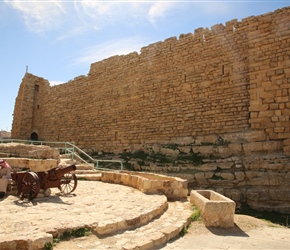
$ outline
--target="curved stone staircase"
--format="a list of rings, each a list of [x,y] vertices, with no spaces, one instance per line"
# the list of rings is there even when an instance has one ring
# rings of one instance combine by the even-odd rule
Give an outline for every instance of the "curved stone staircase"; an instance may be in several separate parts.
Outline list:
[[[192,212],[189,202],[176,201],[174,202],[168,202],[168,209],[159,217],[150,221],[145,225],[126,230],[119,231],[115,233],[100,236],[93,234],[92,235],[80,238],[76,238],[70,241],[64,241],[56,245],[53,249],[71,249],[72,244],[75,249],[117,249],[124,250],[137,249],[141,250],[150,249],[159,249],[168,242],[180,236],[183,232],[184,228],[187,228],[191,221],[190,218]]]
[[[164,212],[164,213],[143,225],[133,228],[126,229],[104,235],[93,234],[89,236],[80,238],[76,238],[68,242],[64,241],[56,245],[53,249],[70,249],[72,243],[75,249],[124,249],[122,250],[131,249],[158,249],[171,240],[178,237],[183,234],[183,230],[187,228],[191,222],[191,218],[192,210],[190,202],[184,200],[182,201],[167,201],[168,207]],[[79,179],[94,181],[100,181],[102,173],[99,171],[85,165],[77,165],[77,169],[75,173]]]
[[[5,239],[0,240],[0,249],[18,249],[20,239],[24,249],[42,249],[45,243],[52,241],[52,236],[58,235],[65,230],[70,230],[77,227],[88,227],[93,233],[92,235],[85,237],[73,239],[69,241],[64,241],[57,244],[53,249],[150,249],[156,249],[161,247],[171,240],[179,236],[182,231],[190,225],[192,211],[190,202],[187,199],[175,201],[168,201],[164,195],[159,196],[162,202],[157,204],[153,197],[147,196],[150,202],[152,200],[151,205],[146,209],[141,200],[140,203],[140,214],[137,215],[129,211],[128,219],[124,220],[117,219],[116,221],[100,221],[96,224],[92,221],[84,221],[82,218],[78,226],[76,226],[74,221],[76,218],[72,221],[72,225],[66,224],[61,227],[50,231],[49,225],[43,224],[36,226],[35,233],[29,233],[29,237],[27,236],[20,237],[10,233],[9,239]],[[79,180],[97,181],[96,185],[101,179],[102,172],[85,165],[78,164],[75,173]],[[48,207],[56,205],[59,201],[57,197],[53,196],[51,198],[47,197],[42,198],[36,202],[37,206],[35,208],[40,207],[42,203],[47,211],[43,211],[49,219],[55,216],[48,214],[53,210]],[[32,206],[33,202],[23,203],[19,202],[19,207],[12,206],[11,209],[21,210],[22,205]],[[17,197],[12,197],[2,202],[12,205],[12,201],[18,204]],[[81,211],[85,213],[84,206],[88,205],[82,200],[83,206],[79,208],[73,207],[74,211]],[[89,205],[94,200],[98,199],[96,195],[92,198],[90,193],[88,193],[89,200],[87,202]],[[85,181],[79,184],[78,191],[81,186],[90,183]],[[106,185],[115,185],[114,190],[118,184],[103,184]],[[137,189],[130,187],[133,193]],[[101,185],[99,184],[97,190],[101,190]],[[138,200],[134,201],[138,205]],[[4,235],[6,231],[1,232]]]

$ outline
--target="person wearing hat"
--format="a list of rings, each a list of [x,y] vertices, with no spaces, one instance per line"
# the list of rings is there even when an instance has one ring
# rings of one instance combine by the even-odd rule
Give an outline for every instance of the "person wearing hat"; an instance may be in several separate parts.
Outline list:
[[[11,173],[12,169],[8,163],[5,160],[1,159],[0,160],[0,198],[2,198],[4,197],[7,190],[7,186],[11,177]]]

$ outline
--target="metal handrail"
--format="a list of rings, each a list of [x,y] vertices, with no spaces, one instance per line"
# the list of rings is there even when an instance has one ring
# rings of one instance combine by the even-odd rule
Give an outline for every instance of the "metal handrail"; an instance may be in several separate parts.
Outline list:
[[[99,166],[99,162],[107,162],[116,163],[120,163],[121,169],[122,171],[123,169],[123,165],[122,161],[118,160],[101,160],[95,159],[90,156],[85,152],[81,149],[74,145],[74,144],[67,142],[67,144],[72,146],[73,148],[78,150],[79,151],[87,157],[92,161],[94,162],[94,167],[97,169],[108,169],[106,168],[100,168]],[[90,164],[88,163],[78,155],[74,154],[76,156],[80,159],[82,159],[85,163]]]
[[[13,142],[20,143],[38,145],[52,145],[50,144],[56,145],[61,144],[65,146],[63,147],[54,147],[60,150],[64,150],[66,155],[67,154],[71,155],[72,159],[76,159],[74,158],[76,157],[82,162],[88,165],[89,166],[91,166],[91,164],[77,154],[76,155],[76,151],[81,153],[83,154],[93,162],[94,166],[94,168],[98,170],[102,169],[107,170],[111,170],[107,168],[100,168],[98,163],[103,162],[120,163],[121,169],[122,171],[123,169],[123,165],[122,161],[118,160],[104,160],[94,159],[81,149],[72,143],[70,142],[61,142],[41,141],[26,140],[16,139],[2,139],[4,138],[0,139],[0,143],[9,143]]]

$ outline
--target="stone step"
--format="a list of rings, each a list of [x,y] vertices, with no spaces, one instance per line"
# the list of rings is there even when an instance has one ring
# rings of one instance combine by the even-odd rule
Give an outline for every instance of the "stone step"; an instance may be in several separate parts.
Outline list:
[[[100,174],[101,172],[97,170],[80,170],[78,169],[73,172],[76,174]]]
[[[84,170],[86,169],[79,169],[77,166],[77,170],[74,171],[74,172],[76,175],[78,179],[94,181],[100,181],[102,175],[100,171],[93,169]]]
[[[89,164],[76,164],[77,171],[78,170],[94,170],[94,165],[93,164],[87,165]]]
[[[99,173],[94,173],[90,174],[76,174],[77,178],[79,179],[93,181],[100,181],[101,179],[101,175],[103,174]]]
[[[144,250],[157,248],[165,244],[172,239],[177,237],[183,229],[190,224],[190,218],[192,211],[190,203],[188,202],[174,201],[176,202],[168,202],[168,209],[159,217],[140,227],[134,229],[118,232],[114,234],[99,237],[94,234],[86,237],[76,238],[67,242],[65,241],[61,242],[54,247],[54,249],[70,249],[70,247],[73,243],[74,249],[121,249],[125,250],[134,249]]]

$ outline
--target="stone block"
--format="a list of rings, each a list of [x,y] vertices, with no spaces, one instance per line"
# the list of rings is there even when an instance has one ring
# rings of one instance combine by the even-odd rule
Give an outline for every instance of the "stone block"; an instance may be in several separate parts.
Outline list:
[[[234,173],[236,180],[241,181],[243,181],[245,177],[245,173],[243,172],[236,172]]]
[[[58,150],[57,149],[42,145],[34,145],[18,143],[7,143],[3,144],[0,144],[0,151],[5,153],[9,153],[10,156],[15,157],[27,158],[38,159],[55,159],[59,161],[59,159],[60,155]]]
[[[283,151],[286,156],[290,156],[290,146],[284,146],[283,149]]]
[[[244,149],[245,155],[250,155],[250,154],[259,152],[264,153],[272,153],[270,152],[280,151],[282,148],[282,142],[280,141],[266,141],[262,142],[254,142],[248,143],[243,145]]]
[[[38,159],[20,158],[4,158],[9,164],[13,169],[29,169],[32,171],[36,172],[40,172],[49,170],[58,166],[58,160],[54,159]]]
[[[230,228],[234,227],[234,217],[235,209],[236,205],[234,201],[214,191],[210,190],[192,190],[190,194],[190,202],[194,204],[200,211],[205,226],[210,227],[217,227]]]

